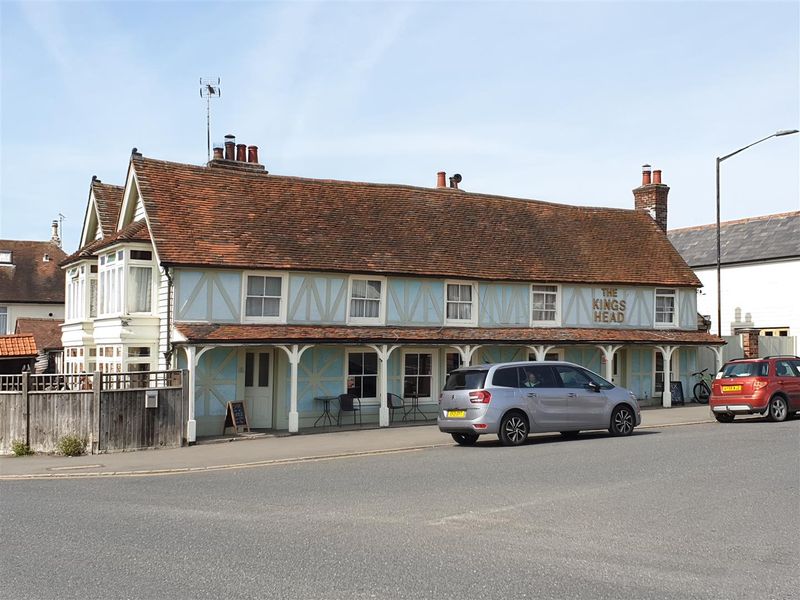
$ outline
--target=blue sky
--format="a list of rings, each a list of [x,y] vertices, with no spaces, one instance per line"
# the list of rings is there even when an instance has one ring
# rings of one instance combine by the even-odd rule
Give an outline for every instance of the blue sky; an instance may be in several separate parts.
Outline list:
[[[212,142],[232,132],[239,142],[259,145],[261,162],[274,174],[434,186],[438,170],[461,173],[466,190],[585,205],[631,207],[643,162],[661,169],[670,188],[670,228],[714,222],[714,159],[778,130],[800,128],[800,2],[135,2],[0,2],[2,74],[0,94],[0,237],[7,239],[48,239],[50,221],[64,213],[65,250],[77,248],[92,174],[109,183],[123,184],[132,146],[148,157],[200,164],[206,161],[205,103],[198,94],[199,76],[221,76],[223,94],[212,106]],[[722,220],[800,209],[800,135],[772,139],[722,163]]]

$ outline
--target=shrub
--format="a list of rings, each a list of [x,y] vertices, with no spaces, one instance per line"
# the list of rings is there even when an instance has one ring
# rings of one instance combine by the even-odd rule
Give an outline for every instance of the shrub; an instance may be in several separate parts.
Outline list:
[[[59,439],[57,446],[59,453],[68,456],[78,456],[84,453],[86,444],[86,440],[74,435],[67,435]]]
[[[23,456],[35,454],[26,443],[20,440],[14,440],[12,443],[12,451],[15,456]]]

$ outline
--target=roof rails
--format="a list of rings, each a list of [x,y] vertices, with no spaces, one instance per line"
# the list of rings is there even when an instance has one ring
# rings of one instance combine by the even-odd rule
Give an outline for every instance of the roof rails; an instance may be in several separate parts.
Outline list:
[[[781,355],[772,355],[764,357],[764,358],[768,359],[779,358],[800,358],[799,356],[787,354],[783,354]]]

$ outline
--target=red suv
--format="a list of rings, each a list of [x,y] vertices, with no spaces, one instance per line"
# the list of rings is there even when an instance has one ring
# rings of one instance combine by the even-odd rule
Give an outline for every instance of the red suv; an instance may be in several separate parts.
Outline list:
[[[709,405],[715,417],[720,423],[731,423],[737,414],[766,414],[771,421],[784,421],[790,415],[800,410],[800,358],[793,356],[769,356],[756,359],[738,359],[727,362],[713,381]]]

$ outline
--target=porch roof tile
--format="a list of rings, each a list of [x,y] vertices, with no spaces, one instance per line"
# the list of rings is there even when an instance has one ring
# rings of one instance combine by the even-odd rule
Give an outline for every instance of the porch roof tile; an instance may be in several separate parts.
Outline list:
[[[33,335],[25,334],[21,335],[6,335],[0,336],[0,357],[4,358],[27,357],[35,356],[38,354],[34,337]]]
[[[717,336],[701,331],[626,329],[576,328],[472,328],[450,327],[440,328],[311,326],[289,325],[258,325],[179,323],[176,328],[191,343],[259,343],[335,343],[339,342],[362,343],[497,344],[595,344],[599,343],[624,344],[722,345],[726,342]]]

